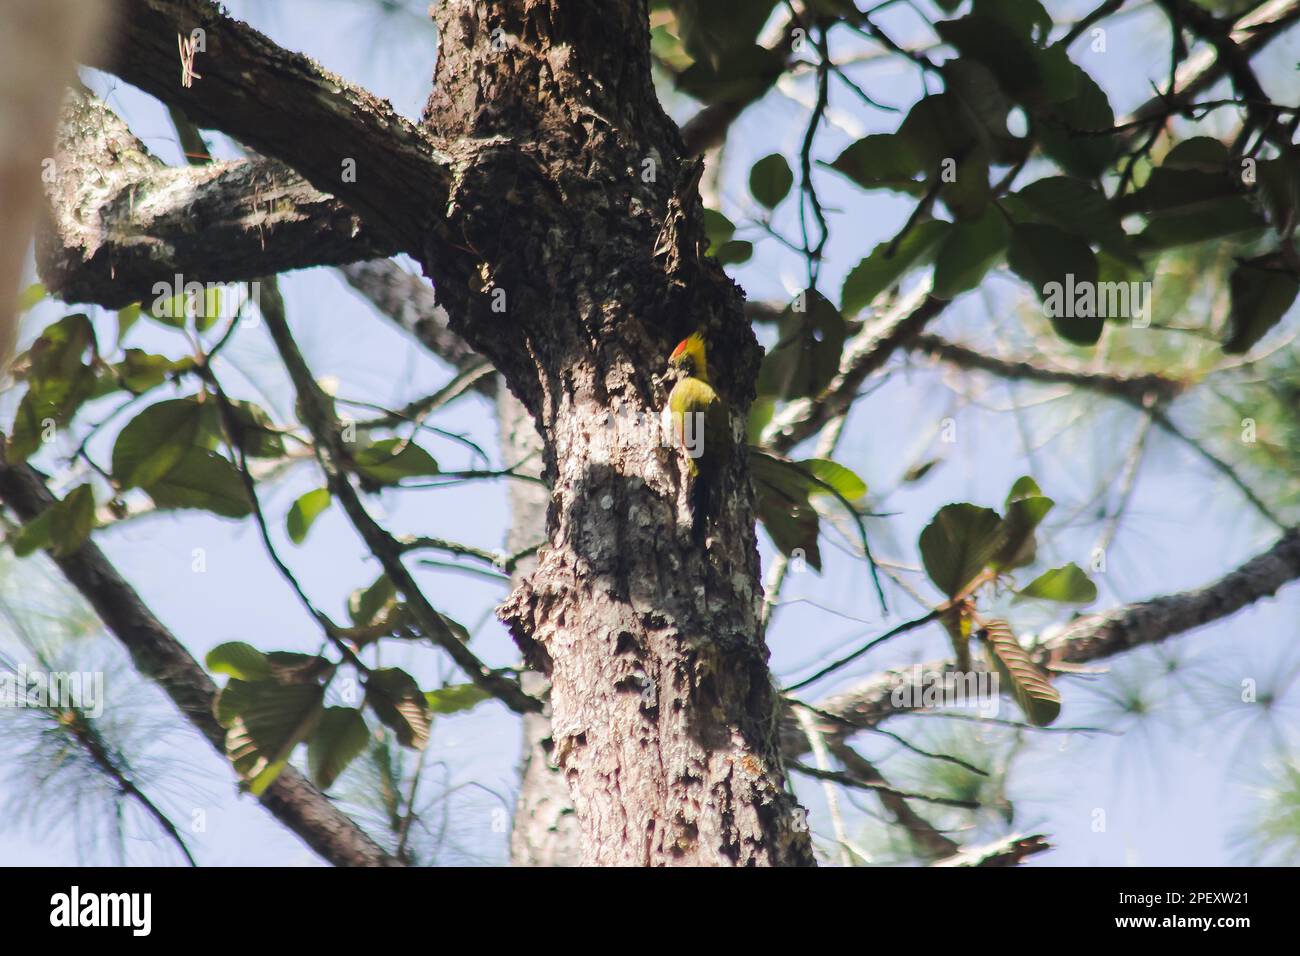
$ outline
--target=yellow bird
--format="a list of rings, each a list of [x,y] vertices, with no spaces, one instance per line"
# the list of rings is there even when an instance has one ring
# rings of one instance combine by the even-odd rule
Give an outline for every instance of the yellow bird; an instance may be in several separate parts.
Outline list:
[[[689,492],[693,534],[697,540],[702,540],[708,518],[715,515],[720,503],[717,496],[719,479],[730,460],[732,445],[728,409],[708,378],[705,341],[698,332],[678,344],[669,357],[669,375],[676,379],[667,401],[675,431],[687,458],[687,469],[691,484]]]

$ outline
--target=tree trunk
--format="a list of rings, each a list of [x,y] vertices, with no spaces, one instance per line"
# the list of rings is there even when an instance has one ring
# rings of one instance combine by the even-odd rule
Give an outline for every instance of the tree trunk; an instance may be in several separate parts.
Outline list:
[[[744,420],[761,354],[742,312],[742,297],[714,261],[705,259],[699,204],[675,127],[661,110],[650,82],[648,20],[645,3],[459,1],[436,8],[441,50],[425,122],[456,165],[448,216],[458,253],[422,257],[457,330],[492,360],[533,418],[544,444],[544,470],[552,490],[547,519],[548,548],[499,612],[529,661],[551,679],[553,757],[570,785],[586,864],[789,865],[813,862],[802,812],[786,789],[776,742],[775,702],[759,620],[761,594],[751,495],[741,454],[722,478],[723,504],[706,547],[692,541],[680,453],[663,443],[657,423],[666,395],[659,375],[675,340],[702,330],[712,351],[711,371],[737,425]]]

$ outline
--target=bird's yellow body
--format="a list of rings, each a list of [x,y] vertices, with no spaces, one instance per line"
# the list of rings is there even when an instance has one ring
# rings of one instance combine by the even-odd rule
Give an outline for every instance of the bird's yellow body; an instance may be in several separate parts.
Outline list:
[[[687,470],[692,483],[690,496],[693,512],[693,523],[697,536],[701,536],[706,519],[716,511],[716,488],[719,476],[730,458],[731,438],[728,413],[725,404],[709,380],[705,344],[700,334],[694,334],[680,343],[669,358],[669,372],[677,379],[669,395],[668,403],[675,431],[687,459]]]

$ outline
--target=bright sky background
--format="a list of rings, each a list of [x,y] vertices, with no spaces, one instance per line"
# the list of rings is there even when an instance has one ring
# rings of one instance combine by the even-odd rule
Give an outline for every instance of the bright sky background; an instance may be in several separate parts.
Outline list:
[[[1270,756],[1258,711],[1239,702],[1243,677],[1277,689],[1294,733],[1300,589],[1171,643],[1166,654],[1139,653],[1109,663],[1108,676],[1060,681],[1066,704],[1059,724],[1125,729],[1123,736],[1035,733],[1010,782],[1022,832],[1045,832],[1058,849],[1029,865],[1251,863],[1234,852],[1233,833],[1248,820]],[[859,404],[835,458],[865,478],[886,518],[871,523],[877,553],[914,565],[917,535],[940,505],[961,500],[998,508],[1013,480],[1029,472],[1057,503],[1054,521],[1073,515],[1122,460],[1138,424],[1135,412],[1090,396],[1036,404],[1018,417],[1001,409],[1050,394],[976,378],[973,404],[959,411],[957,443],[938,444],[940,421],[960,407],[941,371],[916,363]],[[244,640],[266,649],[317,650],[321,638],[266,558],[254,526],[186,512],[140,520],[95,536],[129,581],[197,658],[224,641]],[[1200,460],[1156,431],[1137,492],[1100,576],[1098,608],[1208,582],[1270,544],[1274,536]],[[375,4],[335,0],[232,0],[227,7],[290,49],[301,50],[417,118],[429,89],[435,34],[425,18],[404,12],[376,27]],[[450,372],[380,318],[329,269],[283,277],[290,322],[315,373],[339,379],[338,395],[397,405],[435,390]],[[225,762],[187,730],[175,730],[155,744],[171,769],[155,790],[183,828],[201,808],[207,831],[187,836],[201,864],[317,864],[316,858],[250,798],[239,798]],[[446,768],[450,796],[446,862],[505,862],[507,834],[493,825],[515,798],[518,722],[497,704],[435,723],[431,756]],[[795,680],[919,610],[899,593],[883,623],[861,563],[825,545],[826,573],[790,576],[769,642],[777,679]],[[283,537],[283,514],[297,495],[322,483],[305,467],[262,495],[280,537],[279,546],[318,605],[340,618],[347,594],[379,573],[336,507],[320,519],[303,548]],[[502,540],[506,512],[502,485],[479,484],[444,490],[386,492],[371,508],[395,532],[437,535],[494,549]],[[1110,26],[1106,52],[1075,57],[1108,92],[1118,115],[1146,98],[1167,67],[1167,32],[1148,6]],[[821,289],[834,299],[847,270],[903,223],[913,201],[883,192],[864,193],[828,172],[818,180],[824,202],[838,211]],[[737,224],[754,213],[745,184],[751,162],[773,150],[796,156],[807,108],[776,92],[734,125],[724,165],[723,209]],[[479,576],[421,570],[428,594],[438,607],[475,631],[476,653],[497,665],[515,662],[514,647],[489,612],[506,588]],[[949,337],[977,342],[994,327],[1008,351],[1015,352],[1029,291],[1004,274],[958,302],[935,326]],[[241,329],[221,365],[226,387],[286,414],[288,394],[264,328]],[[883,668],[944,656],[948,643],[937,626],[893,641],[803,694],[811,701]],[[69,864],[79,862],[75,816],[42,832],[20,826],[0,830],[0,864]],[[93,77],[93,84],[156,154],[177,163],[180,153],[164,110],[113,78]],[[770,239],[734,275],[753,299],[786,298],[802,281],[802,265]],[[859,134],[895,127],[895,114],[865,112],[840,86],[831,100],[863,128],[824,130],[818,155],[828,161]],[[890,60],[855,71],[878,101],[907,105],[917,96],[917,74]],[[495,455],[495,425],[488,402],[472,396],[441,415],[438,425],[466,432]],[[1046,550],[1053,563],[1086,562],[1101,524],[1087,516],[1052,536]],[[433,651],[393,648],[385,662],[408,667],[426,687],[458,677]],[[1110,691],[1140,681],[1156,706],[1152,717],[1129,726],[1106,701]],[[1264,77],[1293,77],[1300,37],[1294,32],[1259,59]],[[175,355],[180,338],[142,320],[130,344]],[[819,838],[830,834],[821,787],[798,780]],[[917,741],[943,731],[932,718],[900,718],[887,728]],[[423,442],[447,469],[469,464],[463,447],[428,438]],[[889,777],[894,743],[861,734],[862,747]],[[127,849],[129,863],[171,861],[173,852],[138,840]],[[899,486],[905,469],[940,453],[945,459],[921,482]],[[1047,616],[1016,610],[1022,628],[1067,620],[1070,611],[1056,607]],[[61,312],[46,304],[32,315],[27,336]],[[5,583],[12,595],[33,571],[21,564]],[[916,33],[906,16],[886,21],[902,39]],[[21,777],[2,775],[0,800],[10,798]],[[206,549],[206,574],[191,571],[194,548]],[[1160,674],[1169,657],[1186,666],[1169,677]],[[105,459],[114,429],[91,450]],[[1083,5],[1051,3],[1056,18]],[[1105,833],[1092,829],[1098,808],[1106,813]],[[794,226],[790,200],[776,223]],[[689,116],[689,103],[672,102],[675,118]],[[1035,437],[1027,458],[1019,429]]]

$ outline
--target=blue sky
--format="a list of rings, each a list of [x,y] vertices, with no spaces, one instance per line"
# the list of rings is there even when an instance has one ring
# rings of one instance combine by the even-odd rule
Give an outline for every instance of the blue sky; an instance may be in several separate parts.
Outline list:
[[[1250,862],[1233,855],[1233,830],[1249,817],[1271,752],[1257,716],[1239,701],[1243,677],[1266,684],[1294,665],[1300,594],[1294,589],[1175,642],[1179,670],[1166,674],[1166,656],[1148,652],[1105,663],[1107,673],[1063,680],[1063,725],[1127,729],[1126,734],[1032,734],[1008,787],[1026,830],[1047,833],[1058,848],[1030,865],[1148,864],[1178,865]],[[1054,519],[1075,512],[1122,459],[1138,422],[1135,412],[1086,396],[1034,402],[1050,394],[976,378],[960,403],[942,371],[918,363],[895,374],[855,410],[835,457],[865,478],[888,517],[871,523],[879,553],[914,566],[917,535],[940,505],[957,500],[998,507],[1016,477],[1029,472],[1058,504]],[[198,657],[224,641],[243,640],[267,649],[316,650],[320,635],[270,565],[253,526],[185,512],[129,522],[96,538],[156,613]],[[1098,582],[1098,608],[1205,583],[1272,543],[1272,534],[1201,460],[1156,432],[1134,498]],[[282,279],[291,324],[315,373],[338,379],[338,395],[395,404],[427,394],[449,379],[448,370],[374,314],[331,270],[295,273]],[[227,6],[279,42],[386,97],[406,116],[418,116],[429,88],[434,34],[425,20],[404,13],[376,33],[372,5],[341,0],[241,1]],[[431,745],[450,785],[477,784],[455,791],[448,824],[456,846],[447,859],[502,863],[507,857],[499,810],[513,803],[519,735],[516,719],[490,701],[467,715],[437,721]],[[189,836],[202,864],[318,864],[314,856],[249,798],[239,798],[222,759],[181,729],[156,745],[185,764],[159,782],[166,804],[183,826],[202,810],[207,830]],[[797,679],[918,609],[899,594],[892,621],[883,622],[860,563],[829,545],[824,575],[791,575],[769,641],[778,680]],[[495,548],[501,543],[507,510],[499,483],[383,494],[373,510],[392,529]],[[912,205],[906,197],[860,192],[828,172],[819,181],[834,231],[821,288],[834,296],[846,271],[903,223]],[[339,617],[348,592],[373,580],[378,570],[336,508],[316,523],[305,547],[294,547],[280,529],[278,545],[317,604]],[[755,212],[744,185],[752,161],[775,150],[794,158],[806,124],[806,108],[774,93],[735,124],[722,170],[723,211],[739,224]],[[1108,92],[1118,114],[1146,98],[1165,67],[1167,38],[1148,11],[1112,25],[1106,54],[1080,54],[1079,61]],[[949,310],[935,328],[954,339],[988,342],[1013,353],[1031,343],[1021,326],[1029,291],[1011,277],[995,275]],[[473,575],[419,571],[436,606],[473,629],[477,654],[495,664],[514,663],[514,648],[490,613],[505,587]],[[286,413],[290,399],[264,328],[240,330],[220,369],[228,389]],[[889,643],[803,694],[811,701],[882,669],[944,656],[947,640],[936,627]],[[180,155],[166,113],[148,98],[110,77],[91,81],[157,155],[174,162]],[[0,863],[77,863],[75,817],[39,834],[12,827],[0,831]],[[734,275],[752,298],[784,298],[803,281],[800,262],[769,239]],[[877,99],[905,106],[918,94],[916,73],[891,63],[857,71]],[[486,450],[496,445],[490,404],[472,396],[441,415],[438,425],[469,433]],[[1086,560],[1100,524],[1081,521],[1055,532],[1046,548],[1053,564]],[[408,667],[427,687],[457,676],[429,651],[396,651],[384,661]],[[282,517],[295,496],[321,483],[305,468],[263,493],[268,514]],[[1154,703],[1152,717],[1127,727],[1107,698],[1135,682]],[[1300,42],[1294,34],[1262,57],[1266,75],[1292,76]],[[831,101],[869,131],[894,128],[895,114],[865,113],[849,94]],[[131,344],[166,353],[181,345],[172,332],[141,322]],[[830,834],[821,787],[799,782],[819,837]],[[888,776],[902,757],[888,740],[866,738],[861,745]],[[920,741],[945,732],[928,718],[901,718],[888,729]],[[434,439],[426,445],[447,469],[468,464],[464,448]],[[899,484],[907,467],[940,452],[944,460],[921,483]],[[829,161],[858,133],[828,128],[818,154]],[[941,421],[960,407],[957,443],[941,447],[935,438]],[[130,862],[168,859],[146,841],[131,841]],[[1030,630],[1068,619],[1069,610],[1049,614],[1017,619]],[[48,304],[33,314],[29,334],[59,312]],[[1298,694],[1292,690],[1281,710],[1293,732]],[[194,548],[205,549],[207,572],[192,572]],[[90,448],[102,457],[111,449],[111,431]],[[791,226],[794,211],[782,206],[776,225]],[[0,778],[0,800],[22,781]],[[675,118],[688,116],[689,103],[670,102]],[[913,26],[903,17],[896,29],[905,38]],[[1050,4],[1053,14],[1080,4]]]

